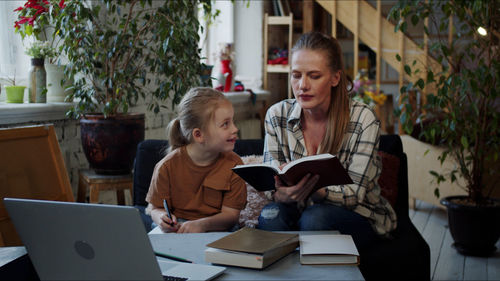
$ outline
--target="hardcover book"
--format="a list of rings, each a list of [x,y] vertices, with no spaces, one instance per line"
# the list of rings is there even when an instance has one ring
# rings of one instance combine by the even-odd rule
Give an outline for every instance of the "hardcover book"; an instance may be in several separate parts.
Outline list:
[[[205,251],[205,260],[212,263],[260,269],[264,268],[290,253],[294,251],[299,245],[297,234],[280,233],[268,231],[245,227],[211,243],[207,244],[207,248]]]
[[[285,184],[292,185],[296,184],[307,174],[315,175],[316,174],[320,176],[318,181],[313,190],[314,191],[320,188],[331,185],[336,185],[349,184],[353,183],[347,171],[342,165],[336,156],[329,154],[321,154],[317,155],[307,156],[290,162],[281,170],[277,167],[267,164],[257,164],[237,165],[232,170],[244,180],[258,190],[261,191],[273,190],[275,187],[274,175],[278,175]]]
[[[359,264],[359,253],[353,240],[351,235],[333,234],[303,235],[301,234],[299,238],[300,244],[300,260],[301,264],[332,264],[355,265]]]

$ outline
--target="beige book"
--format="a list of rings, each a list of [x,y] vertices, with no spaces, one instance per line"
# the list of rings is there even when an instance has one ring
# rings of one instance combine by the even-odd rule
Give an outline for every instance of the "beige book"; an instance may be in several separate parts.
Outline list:
[[[349,264],[354,265],[359,264],[359,253],[353,240],[351,235],[334,234],[316,235],[303,235],[301,234],[299,238],[300,244],[300,260],[301,264]]]

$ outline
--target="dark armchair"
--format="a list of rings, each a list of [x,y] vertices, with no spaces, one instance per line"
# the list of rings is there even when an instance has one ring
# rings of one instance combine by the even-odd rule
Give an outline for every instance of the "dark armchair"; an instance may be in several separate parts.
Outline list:
[[[360,269],[366,280],[430,280],[430,250],[428,245],[410,220],[408,213],[409,209],[408,202],[408,172],[406,155],[403,150],[401,139],[398,135],[381,135],[380,150],[399,159],[397,169],[397,180],[397,193],[394,198],[395,202],[394,206],[398,217],[398,227],[392,234],[392,239],[382,241],[360,252]],[[146,206],[145,198],[149,185],[155,164],[164,156],[164,150],[169,142],[162,140],[145,140],[138,145],[134,170],[134,205],[141,211],[147,231],[151,227],[151,218],[143,213]],[[234,151],[241,156],[263,154],[263,140],[237,140]]]

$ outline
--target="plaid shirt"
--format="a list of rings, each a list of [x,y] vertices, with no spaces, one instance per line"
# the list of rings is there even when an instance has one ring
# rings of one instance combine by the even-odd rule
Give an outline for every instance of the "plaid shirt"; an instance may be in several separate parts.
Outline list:
[[[328,186],[328,194],[326,199],[329,203],[344,206],[363,216],[368,218],[376,233],[383,235],[396,228],[396,214],[388,201],[380,195],[380,188],[378,184],[382,164],[377,154],[380,136],[380,124],[372,110],[366,104],[352,101],[350,115],[350,119],[344,139],[337,156],[348,172],[354,183],[348,185]],[[296,99],[288,99],[271,106],[267,112],[265,120],[265,131],[264,163],[272,164],[277,166],[303,157],[308,155],[305,144],[300,122],[301,108]],[[308,204],[313,204],[312,200],[308,200]]]

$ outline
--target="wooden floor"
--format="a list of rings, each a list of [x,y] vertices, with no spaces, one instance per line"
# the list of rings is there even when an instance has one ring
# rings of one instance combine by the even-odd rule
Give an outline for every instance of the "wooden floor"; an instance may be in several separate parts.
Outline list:
[[[417,200],[415,210],[410,209],[409,215],[414,224],[428,244],[431,252],[431,280],[500,280],[500,241],[496,243],[497,250],[492,257],[485,258],[465,256],[458,253],[452,246],[453,240],[449,231],[447,213],[445,209],[437,207],[425,202]]]

